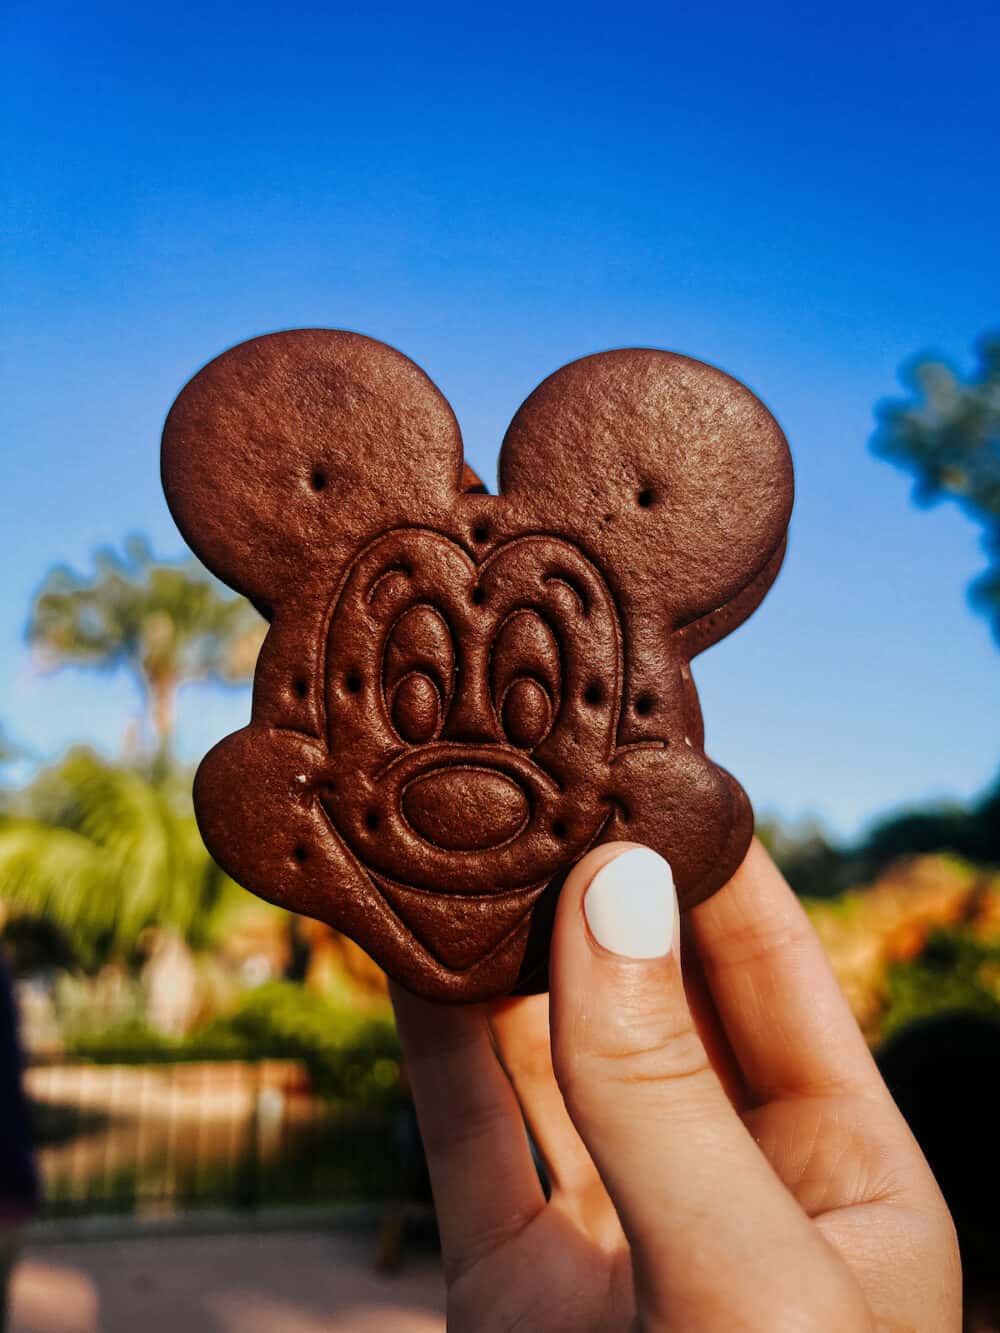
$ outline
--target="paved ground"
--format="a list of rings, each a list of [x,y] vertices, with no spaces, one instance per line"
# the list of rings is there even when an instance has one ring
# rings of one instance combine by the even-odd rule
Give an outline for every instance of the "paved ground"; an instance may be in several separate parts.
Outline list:
[[[398,1276],[380,1276],[373,1267],[374,1243],[368,1236],[308,1233],[195,1237],[169,1237],[28,1246],[15,1278],[11,1333],[331,1333],[444,1333],[444,1292],[438,1264],[432,1256],[418,1253],[408,1258]]]

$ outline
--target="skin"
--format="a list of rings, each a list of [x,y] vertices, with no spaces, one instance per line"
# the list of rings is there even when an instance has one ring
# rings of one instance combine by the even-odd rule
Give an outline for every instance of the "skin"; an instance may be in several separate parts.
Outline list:
[[[442,1239],[450,1333],[870,1333],[957,1333],[961,1326],[961,1280],[955,1232],[941,1193],[879,1075],[802,907],[762,848],[755,843],[728,886],[689,913],[667,956],[633,961],[602,949],[587,926],[582,899],[596,871],[632,844],[597,847],[575,867],[561,895],[553,940],[550,994],[457,1008],[436,1006],[395,988],[393,997],[431,1174]],[[545,1162],[552,1193],[545,1199],[531,1155],[525,1122]]]

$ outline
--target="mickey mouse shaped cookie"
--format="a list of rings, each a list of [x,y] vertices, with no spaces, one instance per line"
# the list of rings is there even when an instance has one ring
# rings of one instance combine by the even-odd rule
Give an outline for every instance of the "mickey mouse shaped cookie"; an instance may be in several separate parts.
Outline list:
[[[464,465],[460,430],[447,402],[418,366],[388,346],[351,332],[300,330],[251,339],[210,362],[183,390],[169,414],[163,437],[163,481],[171,509],[190,546],[225,582],[251,599],[271,623],[255,674],[251,723],[213,748],[197,772],[194,803],[204,840],[217,861],[244,886],[284,907],[322,919],[353,937],[402,985],[438,1001],[474,1001],[543,984],[552,904],[568,868],[596,843],[625,838],[652,846],[669,860],[683,907],[717,890],[738,867],[752,834],[752,811],[739,784],[707,758],[689,659],[743,622],[761,600],[781,564],[793,492],[786,440],[768,411],[747,389],[714,367],[660,350],[628,349],[582,358],[548,377],[518,410],[502,444],[498,495],[489,495]]]

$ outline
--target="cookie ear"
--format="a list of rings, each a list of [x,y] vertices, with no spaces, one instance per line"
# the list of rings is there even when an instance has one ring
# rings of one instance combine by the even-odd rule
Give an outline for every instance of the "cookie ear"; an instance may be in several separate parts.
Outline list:
[[[162,474],[169,506],[187,542],[222,579],[266,609],[294,590],[320,561],[327,568],[377,532],[414,518],[431,523],[446,513],[462,483],[462,443],[451,407],[426,375],[406,357],[380,342],[348,332],[308,328],[272,334],[241,343],[208,364],[184,388],[169,413],[163,434]]]
[[[581,536],[596,555],[628,581],[627,598],[637,610],[667,612],[676,629],[728,603],[768,565],[783,542],[793,500],[791,462],[785,438],[771,414],[747,388],[719,370],[682,356],[649,349],[625,349],[579,359],[547,378],[522,405],[507,432],[500,458],[501,491],[533,506],[537,523]]]

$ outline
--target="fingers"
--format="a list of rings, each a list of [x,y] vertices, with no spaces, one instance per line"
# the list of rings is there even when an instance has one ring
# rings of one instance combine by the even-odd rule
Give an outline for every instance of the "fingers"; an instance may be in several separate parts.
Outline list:
[[[707,1056],[686,1001],[677,954],[679,937],[675,896],[667,863],[651,851],[626,843],[601,846],[582,860],[567,880],[558,907],[550,969],[554,1068],[570,1114],[607,1187],[633,1249],[640,1311],[666,1319],[670,1327],[766,1327],[775,1309],[796,1309],[795,1294],[812,1266],[829,1271],[831,1260],[824,1243],[769,1167],[729,1101]]]
[[[513,1086],[535,1144],[543,1158],[550,1183],[552,1202],[565,1214],[573,1218],[580,1228],[607,1252],[623,1244],[622,1228],[603,1182],[568,1113],[554,1074],[550,1038],[548,993],[495,1002],[491,1011],[491,1028],[500,1058]]]
[[[886,1096],[878,1072],[803,908],[761,845],[755,841],[731,883],[689,913],[689,926],[720,1022],[742,1071],[752,1099],[758,1103],[790,1097],[846,1091]]]
[[[544,1197],[528,1144],[519,1105],[491,1047],[486,1016],[481,1007],[442,1006],[423,1001],[393,984],[391,994],[429,1168],[441,1236],[446,1274],[450,1281],[473,1265],[478,1259],[519,1232],[544,1205]]]
[[[540,994],[498,1001],[491,1007],[490,1024],[501,1062],[513,1086],[532,1137],[543,1158],[553,1189],[577,1193],[599,1183],[597,1172],[567,1112],[553,1072],[548,1017],[548,994]]]

